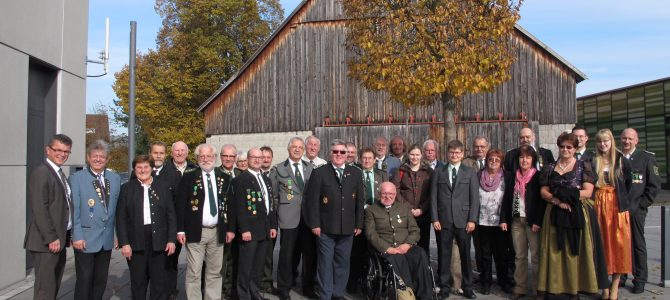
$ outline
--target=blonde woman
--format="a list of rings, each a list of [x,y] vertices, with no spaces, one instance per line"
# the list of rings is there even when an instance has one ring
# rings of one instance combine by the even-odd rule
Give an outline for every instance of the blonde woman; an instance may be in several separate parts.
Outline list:
[[[608,274],[612,276],[610,289],[603,289],[602,299],[618,299],[618,287],[621,274],[631,273],[632,267],[630,222],[628,210],[628,199],[627,194],[632,182],[630,162],[617,150],[612,132],[608,128],[597,131],[596,138],[596,153],[593,162],[597,180],[595,184],[595,209],[602,236]]]

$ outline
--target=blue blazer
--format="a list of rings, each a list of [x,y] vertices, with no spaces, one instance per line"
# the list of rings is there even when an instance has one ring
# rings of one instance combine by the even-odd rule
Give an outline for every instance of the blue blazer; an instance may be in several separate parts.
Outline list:
[[[97,179],[87,166],[82,170],[75,173],[69,179],[72,191],[74,212],[72,234],[72,241],[86,240],[86,249],[81,252],[88,253],[94,253],[104,250],[111,250],[114,246],[114,233],[116,208],[120,191],[121,182],[120,177],[117,173],[105,169],[104,176],[106,182],[105,186],[109,191],[107,207],[103,206],[99,193],[96,191],[97,187]]]

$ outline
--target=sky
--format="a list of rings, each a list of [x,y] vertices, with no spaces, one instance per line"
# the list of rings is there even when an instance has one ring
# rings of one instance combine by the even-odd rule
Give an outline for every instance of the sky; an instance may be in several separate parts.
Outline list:
[[[577,84],[577,97],[645,82],[670,76],[670,1],[661,0],[615,1],[591,0],[526,0],[521,7],[519,24],[586,75],[588,79]],[[137,50],[142,53],[155,48],[156,35],[161,25],[161,20],[154,9],[154,0],[89,0],[88,59],[97,59],[105,43],[105,17],[110,17],[110,57],[108,74],[102,77],[91,77],[87,79],[87,111],[91,112],[99,105],[111,105],[116,96],[112,89],[114,74],[129,62],[130,21],[137,21]],[[296,8],[301,0],[280,0],[286,17]],[[98,75],[103,73],[102,65],[88,64],[88,75]]]

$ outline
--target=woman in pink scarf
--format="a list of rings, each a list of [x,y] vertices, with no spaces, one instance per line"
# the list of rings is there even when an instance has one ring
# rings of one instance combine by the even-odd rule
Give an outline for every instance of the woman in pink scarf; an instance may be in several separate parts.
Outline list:
[[[511,292],[513,286],[510,272],[511,258],[508,250],[511,246],[509,232],[503,232],[499,226],[504,193],[512,186],[504,184],[504,172],[502,168],[504,153],[498,149],[490,149],[486,155],[486,167],[477,174],[480,180],[479,194],[480,200],[479,219],[475,234],[479,242],[475,246],[481,260],[480,281],[482,286],[481,293],[485,295],[489,294],[492,282],[493,259],[495,261],[497,282],[503,291]]]
[[[539,172],[534,167],[538,158],[537,154],[531,146],[524,145],[520,147],[518,156],[519,168],[514,174],[510,173],[505,179],[505,184],[510,187],[505,192],[501,214],[500,228],[506,232],[511,232],[513,245],[515,252],[515,266],[514,279],[516,283],[513,299],[518,299],[526,295],[535,296],[537,287],[537,276],[539,264],[539,249],[540,227],[543,221],[546,202],[540,198]],[[529,250],[531,259],[531,274],[528,274],[528,254]]]

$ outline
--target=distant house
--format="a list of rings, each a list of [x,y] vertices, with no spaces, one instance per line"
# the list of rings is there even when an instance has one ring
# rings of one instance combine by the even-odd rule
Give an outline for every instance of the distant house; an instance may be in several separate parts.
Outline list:
[[[397,134],[407,137],[410,143],[423,141],[429,137],[443,142],[442,106],[439,102],[426,106],[406,107],[390,100],[387,93],[370,91],[348,76],[347,60],[352,54],[345,48],[345,28],[346,22],[340,0],[306,0],[300,4],[242,68],[198,108],[205,114],[205,132],[208,142],[215,144],[234,143],[243,148],[265,144],[285,149],[289,136],[316,134],[325,145],[334,138],[342,138],[362,146],[369,146],[376,135],[392,136]],[[542,146],[553,147],[558,132],[571,128],[576,121],[575,89],[577,83],[587,78],[584,74],[520,26],[516,26],[512,39],[517,48],[518,59],[511,69],[512,79],[498,87],[493,93],[464,96],[460,115],[458,137],[469,145],[471,138],[478,134],[485,134],[491,138],[494,146],[504,148],[516,147],[518,129],[529,124],[539,135]],[[487,122],[500,119],[505,122]]]
[[[670,144],[670,77],[660,79],[615,89],[577,98],[577,110],[578,122],[586,127],[590,134],[589,147],[594,148],[595,144],[594,136],[598,129],[605,128],[611,128],[614,135],[618,138],[622,130],[629,127],[634,128],[638,131],[639,137],[638,147],[655,153],[664,187],[668,189],[668,162],[670,153],[667,148]]]
[[[45,161],[45,148],[51,136],[57,133],[65,133],[73,139],[72,153],[63,169],[68,174],[84,164],[85,132],[86,61],[88,28],[88,0],[27,0],[23,1],[3,1],[0,5],[0,90],[2,94],[0,104],[0,135],[6,151],[0,160],[0,187],[2,191],[0,217],[0,225],[3,241],[0,251],[2,255],[2,271],[0,275],[0,290],[18,282],[23,282],[32,267],[32,259],[23,246],[26,224],[29,217],[26,209],[27,185],[28,178],[33,170]]]

